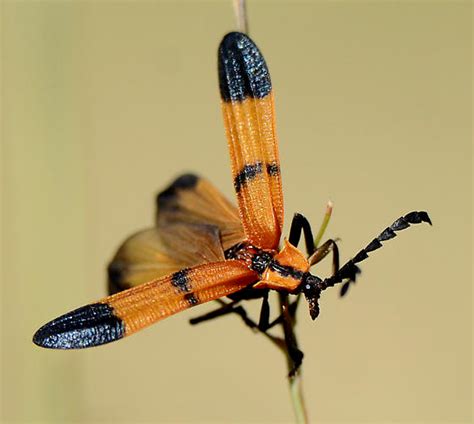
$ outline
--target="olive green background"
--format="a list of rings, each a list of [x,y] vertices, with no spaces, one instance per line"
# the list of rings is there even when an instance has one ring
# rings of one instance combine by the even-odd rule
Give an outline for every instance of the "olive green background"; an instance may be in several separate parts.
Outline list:
[[[214,307],[208,304],[176,316],[118,343],[83,351],[44,351],[30,343],[33,332],[47,320],[105,295],[105,267],[120,242],[129,234],[152,223],[155,193],[182,171],[195,171],[211,179],[229,198],[233,197],[227,150],[219,106],[216,71],[216,48],[224,33],[235,28],[231,2],[6,1],[2,2],[2,414],[3,422],[111,423],[204,422],[291,422],[293,417],[286,386],[284,357],[266,340],[243,327],[235,316],[191,328],[186,320]],[[471,32],[471,3],[466,1],[332,2],[249,1],[250,33],[266,56],[274,83],[286,208],[286,234],[293,212],[303,212],[317,228],[328,199],[335,201],[335,211],[326,236],[339,238],[343,261],[353,255],[389,223],[409,210],[429,210],[435,226],[421,225],[402,233],[363,264],[363,275],[348,297],[340,301],[336,289],[323,294],[320,319],[312,323],[305,304],[299,310],[298,336],[305,356],[304,373],[306,398],[312,422],[443,422],[471,422],[472,389],[472,249]],[[330,272],[329,260],[316,271],[323,277]]]

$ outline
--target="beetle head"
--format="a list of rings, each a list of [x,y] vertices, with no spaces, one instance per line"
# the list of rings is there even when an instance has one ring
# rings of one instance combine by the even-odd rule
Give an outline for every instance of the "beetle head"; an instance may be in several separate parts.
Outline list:
[[[304,278],[302,286],[302,291],[308,303],[311,318],[314,320],[318,317],[320,309],[319,306],[319,299],[322,291],[326,287],[323,287],[323,282],[320,278],[309,273],[307,273]]]

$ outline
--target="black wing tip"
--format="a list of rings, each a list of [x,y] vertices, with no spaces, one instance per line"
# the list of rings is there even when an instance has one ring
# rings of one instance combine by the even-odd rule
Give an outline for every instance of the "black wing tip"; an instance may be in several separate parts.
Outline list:
[[[238,48],[236,47],[239,42],[249,42],[255,45],[255,44],[249,36],[244,33],[236,31],[232,31],[232,32],[227,33],[223,38],[220,44],[220,49],[234,49]]]
[[[177,178],[172,184],[175,188],[183,189],[187,189],[194,188],[196,185],[198,181],[199,177],[196,175],[192,173],[186,173]]]
[[[185,190],[194,188],[197,184],[200,178],[196,175],[191,173],[187,173],[180,176],[176,179],[164,190],[157,195],[156,200],[156,204],[158,208],[162,208],[167,206],[169,204],[170,200],[174,199],[179,189],[180,190]]]
[[[262,98],[268,95],[272,89],[271,81],[268,69],[264,58],[257,46],[247,35],[239,32],[230,32],[223,37],[218,50],[218,67],[220,92],[222,100],[227,101],[243,101],[246,97]]]
[[[33,343],[41,347],[53,349],[81,349],[105,344],[122,338],[125,334],[125,329],[123,321],[115,315],[112,307],[104,303],[95,303],[79,308],[60,317],[42,326],[33,336]]]

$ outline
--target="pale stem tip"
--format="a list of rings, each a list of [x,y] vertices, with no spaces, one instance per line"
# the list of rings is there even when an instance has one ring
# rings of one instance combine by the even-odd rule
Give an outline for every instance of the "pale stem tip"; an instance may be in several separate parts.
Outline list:
[[[333,201],[329,200],[328,201],[326,206],[326,210],[328,214],[332,213],[332,212],[334,205]]]

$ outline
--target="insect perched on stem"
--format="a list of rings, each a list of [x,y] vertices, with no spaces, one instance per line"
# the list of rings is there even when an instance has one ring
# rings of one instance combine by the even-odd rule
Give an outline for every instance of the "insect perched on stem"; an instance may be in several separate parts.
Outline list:
[[[191,174],[181,176],[157,197],[156,226],[133,235],[121,246],[109,267],[109,290],[115,294],[66,314],[41,327],[33,337],[34,343],[45,348],[70,349],[91,347],[118,340],[162,319],[191,307],[227,296],[233,300],[219,309],[194,320],[195,323],[231,312],[238,312],[246,323],[265,332],[284,318],[279,317],[270,323],[268,297],[270,289],[285,294],[305,295],[312,320],[319,315],[319,297],[325,289],[341,283],[345,293],[359,271],[357,264],[368,257],[368,253],[381,247],[382,242],[394,237],[396,232],[421,222],[431,223],[427,212],[411,212],[398,219],[339,269],[338,250],[334,239],[315,247],[310,224],[301,214],[295,214],[289,236],[280,246],[283,217],[283,199],[274,114],[274,101],[270,76],[264,59],[254,42],[243,33],[233,32],[224,36],[218,51],[219,82],[224,120],[231,159],[233,180],[239,209],[226,200],[208,181]],[[263,298],[259,324],[254,324],[237,305],[242,299]],[[333,254],[333,275],[323,279],[311,273],[309,269],[329,253]],[[302,353],[295,346],[291,354],[296,368],[301,364]],[[307,256],[297,248],[302,233],[305,237]],[[290,313],[296,301],[289,306]]]

